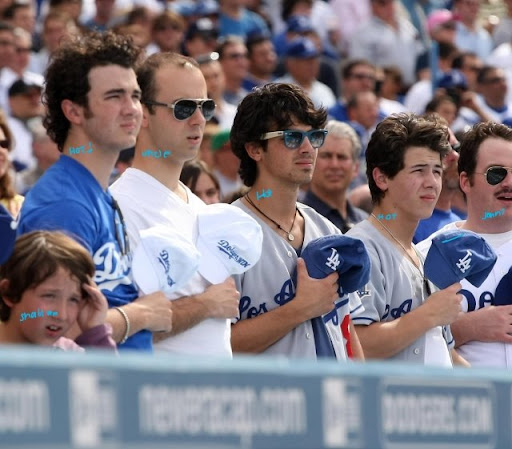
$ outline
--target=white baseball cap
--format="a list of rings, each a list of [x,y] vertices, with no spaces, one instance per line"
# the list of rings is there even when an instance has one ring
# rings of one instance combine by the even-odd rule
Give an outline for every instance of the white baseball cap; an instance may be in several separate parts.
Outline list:
[[[134,253],[132,267],[134,279],[143,293],[148,294],[158,291],[169,294],[183,287],[198,270],[200,254],[192,242],[187,240],[182,236],[162,226],[157,226],[140,231],[140,241]]]
[[[263,235],[260,225],[251,217],[239,208],[228,204],[218,203],[203,207],[198,214],[196,224],[196,245],[201,255],[198,272],[207,280],[213,284],[221,283],[231,275],[243,273],[254,266],[260,258],[262,249]]]

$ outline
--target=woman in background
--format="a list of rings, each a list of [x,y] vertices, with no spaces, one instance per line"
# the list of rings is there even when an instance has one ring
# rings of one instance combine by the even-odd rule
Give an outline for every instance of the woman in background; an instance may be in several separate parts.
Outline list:
[[[214,204],[220,202],[220,188],[219,183],[215,176],[204,162],[199,160],[195,160],[186,163],[183,168],[180,179],[186,186],[206,204]]]
[[[20,195],[16,193],[13,180],[10,172],[11,166],[9,159],[9,153],[12,149],[13,145],[13,136],[11,131],[9,128],[4,114],[0,110],[0,202],[15,219],[17,217],[21,208],[24,198]]]

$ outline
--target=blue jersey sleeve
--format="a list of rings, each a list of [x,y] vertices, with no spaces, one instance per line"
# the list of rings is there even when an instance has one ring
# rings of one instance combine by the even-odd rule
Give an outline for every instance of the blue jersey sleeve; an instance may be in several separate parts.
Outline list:
[[[33,209],[25,213],[24,209],[22,209],[17,229],[17,236],[37,230],[62,231],[72,237],[85,247],[92,255],[93,251],[94,242],[98,233],[96,222],[92,213],[81,203],[74,201],[67,201],[64,203],[54,203]]]

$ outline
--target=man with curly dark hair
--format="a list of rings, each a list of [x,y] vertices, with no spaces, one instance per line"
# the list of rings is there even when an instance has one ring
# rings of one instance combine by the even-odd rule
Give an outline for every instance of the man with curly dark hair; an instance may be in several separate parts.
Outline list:
[[[107,189],[109,177],[121,151],[135,145],[142,119],[141,94],[134,68],[141,52],[129,38],[110,33],[93,34],[77,39],[64,45],[56,52],[46,73],[46,85],[43,100],[48,108],[44,123],[49,135],[57,144],[62,156],[43,176],[27,196],[18,227],[18,234],[40,229],[63,230],[72,235],[89,250],[93,257],[96,268],[94,280],[108,299],[110,307],[106,320],[113,326],[113,338],[124,347],[146,350],[152,350],[152,331],[170,331],[172,314],[169,303],[161,293],[138,298],[137,286],[131,280],[131,255],[122,215],[116,203]]]
[[[349,345],[350,312],[361,305],[356,296],[349,304],[345,294],[341,299],[338,292],[338,273],[332,273],[323,279],[315,279],[309,276],[304,260],[300,256],[307,244],[317,238],[333,234],[341,234],[340,230],[310,207],[296,202],[300,185],[311,182],[318,148],[322,146],[327,132],[324,128],[327,114],[325,109],[316,109],[311,100],[300,87],[292,84],[271,83],[254,89],[240,104],[231,131],[232,150],[241,160],[240,176],[250,189],[246,195],[233,203],[256,220],[263,229],[263,249],[260,262],[243,274],[234,277],[241,296],[239,308],[240,318],[232,327],[232,346],[234,352],[257,353],[314,359],[322,357],[344,360],[350,352]],[[354,331],[350,337],[354,357],[364,357]],[[336,306],[338,321],[324,318]],[[319,317],[325,329],[314,326]],[[346,326],[342,335],[341,322]],[[295,269],[297,282],[293,281]]]

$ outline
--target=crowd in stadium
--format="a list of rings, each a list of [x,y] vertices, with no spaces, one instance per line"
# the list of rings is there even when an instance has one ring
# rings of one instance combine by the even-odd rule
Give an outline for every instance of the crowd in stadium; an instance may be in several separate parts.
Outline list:
[[[294,358],[387,359],[441,366],[507,366],[512,334],[512,132],[512,1],[456,0],[174,0],[0,0],[0,342],[50,345],[80,352],[86,347],[225,357],[238,353],[276,355]]]

